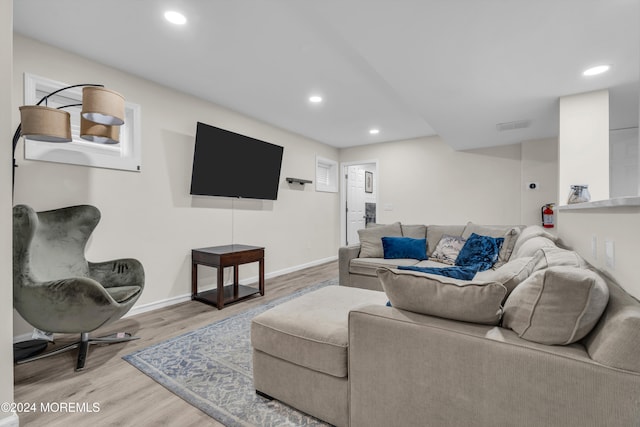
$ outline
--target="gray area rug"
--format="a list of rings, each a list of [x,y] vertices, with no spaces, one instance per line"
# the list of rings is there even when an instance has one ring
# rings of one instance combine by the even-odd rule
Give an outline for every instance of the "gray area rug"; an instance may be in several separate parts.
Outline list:
[[[337,279],[325,281],[252,309],[193,331],[124,356],[125,360],[186,401],[226,426],[326,426],[327,424],[274,400],[270,401],[256,394],[253,387],[252,370],[252,351],[250,339],[250,323],[255,316],[281,303],[329,285],[337,285]]]

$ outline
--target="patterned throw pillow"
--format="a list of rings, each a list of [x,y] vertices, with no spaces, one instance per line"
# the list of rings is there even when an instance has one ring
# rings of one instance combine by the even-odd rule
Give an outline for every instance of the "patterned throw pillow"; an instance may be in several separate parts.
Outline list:
[[[431,257],[431,260],[450,265],[454,265],[460,251],[464,245],[466,240],[459,236],[453,236],[444,234],[438,243]]]

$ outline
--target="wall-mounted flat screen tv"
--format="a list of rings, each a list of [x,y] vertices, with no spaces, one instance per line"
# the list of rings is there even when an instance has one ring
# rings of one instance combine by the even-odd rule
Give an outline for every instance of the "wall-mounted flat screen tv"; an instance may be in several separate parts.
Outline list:
[[[197,195],[276,200],[278,193],[283,152],[283,147],[199,122],[197,124],[190,194]]]

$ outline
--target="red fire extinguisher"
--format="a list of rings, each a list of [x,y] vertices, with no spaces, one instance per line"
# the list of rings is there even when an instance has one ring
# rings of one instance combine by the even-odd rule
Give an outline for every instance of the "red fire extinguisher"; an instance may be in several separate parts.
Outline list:
[[[550,203],[542,206],[541,210],[542,218],[542,224],[544,228],[553,228],[555,222],[554,204]]]

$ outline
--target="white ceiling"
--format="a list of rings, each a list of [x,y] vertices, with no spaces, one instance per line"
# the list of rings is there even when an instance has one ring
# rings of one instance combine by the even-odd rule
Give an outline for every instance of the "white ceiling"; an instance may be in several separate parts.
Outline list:
[[[611,127],[638,126],[639,36],[640,9],[638,0],[327,0],[14,0],[14,31],[65,49],[105,64],[179,90],[330,145],[343,147],[438,134],[455,149],[468,149],[558,136],[558,97],[605,88],[611,88]],[[180,28],[167,23],[162,16],[168,8],[184,12],[189,22]],[[611,64],[611,70],[603,75],[587,78],[580,75],[585,68],[602,63]],[[523,120],[530,121],[529,128],[498,132],[495,124]],[[310,105],[306,99],[312,94],[323,95],[322,105]],[[378,136],[367,133],[372,126],[380,129]]]

